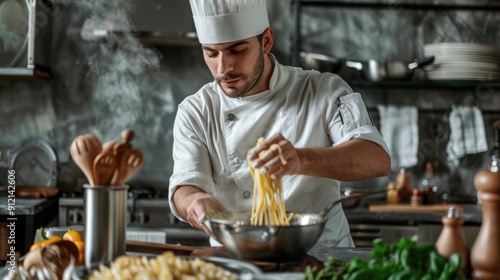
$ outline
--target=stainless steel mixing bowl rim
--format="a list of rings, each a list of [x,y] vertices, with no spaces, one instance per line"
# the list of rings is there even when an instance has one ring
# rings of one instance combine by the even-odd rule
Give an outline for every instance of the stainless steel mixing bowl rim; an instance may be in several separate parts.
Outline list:
[[[326,223],[327,219],[319,214],[315,213],[292,213],[299,218],[305,216],[309,216],[313,217],[315,221],[311,223],[305,224],[278,225],[253,225],[249,224],[249,221],[237,220],[231,220],[216,218],[210,218],[210,215],[219,214],[221,212],[215,212],[213,213],[209,213],[205,214],[200,217],[200,222],[208,221],[215,224],[224,225],[235,227],[242,227],[256,229],[263,228],[261,229],[268,228],[291,228],[322,225]],[[249,213],[249,211],[227,211],[221,213]]]

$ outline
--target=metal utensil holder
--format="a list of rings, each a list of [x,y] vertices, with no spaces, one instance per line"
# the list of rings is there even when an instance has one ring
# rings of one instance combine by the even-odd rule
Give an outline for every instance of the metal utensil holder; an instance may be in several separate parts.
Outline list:
[[[87,184],[84,187],[85,232],[85,254],[84,258],[86,267],[94,267],[99,264],[112,262],[117,257],[126,253],[127,199],[128,185],[118,186],[91,186]]]

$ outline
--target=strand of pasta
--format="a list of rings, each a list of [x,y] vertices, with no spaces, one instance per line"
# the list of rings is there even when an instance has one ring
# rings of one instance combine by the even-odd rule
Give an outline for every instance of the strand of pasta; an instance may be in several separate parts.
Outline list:
[[[249,166],[250,172],[254,180],[253,196],[252,203],[251,216],[250,221],[251,225],[256,225],[260,226],[267,225],[278,226],[289,225],[292,215],[287,216],[285,207],[284,196],[282,189],[281,179],[272,179],[269,174],[262,174],[252,167],[253,162],[249,162]],[[286,161],[283,157],[281,147],[274,143],[269,149],[277,149],[281,158],[282,164],[286,164]],[[259,142],[261,143],[265,140],[259,137]],[[260,155],[266,154],[267,150],[260,153]]]

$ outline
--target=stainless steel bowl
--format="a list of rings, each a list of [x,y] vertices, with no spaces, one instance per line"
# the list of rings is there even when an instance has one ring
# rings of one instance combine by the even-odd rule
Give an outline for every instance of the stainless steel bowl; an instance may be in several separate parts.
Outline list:
[[[295,214],[291,221],[290,226],[254,226],[250,225],[250,211],[245,211],[237,212],[227,211],[225,212],[209,213],[203,218],[208,227],[212,230],[217,241],[224,245],[226,249],[241,259],[256,260],[270,260],[274,261],[297,260],[303,258],[307,253],[317,242],[323,232],[327,220],[321,214]]]

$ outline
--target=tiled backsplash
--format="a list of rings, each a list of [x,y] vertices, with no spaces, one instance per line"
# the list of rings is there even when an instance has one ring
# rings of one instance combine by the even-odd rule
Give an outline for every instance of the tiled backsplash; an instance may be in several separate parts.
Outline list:
[[[11,147],[25,138],[36,136],[46,139],[55,147],[60,161],[68,161],[70,143],[77,135],[90,132],[95,133],[104,141],[118,137],[123,128],[133,128],[137,135],[133,144],[146,152],[146,163],[136,179],[168,183],[173,164],[171,159],[172,139],[172,126],[177,104],[186,96],[192,94],[211,78],[198,47],[171,46],[145,47],[132,38],[116,43],[109,41],[89,41],[82,38],[81,32],[92,12],[76,5],[62,7],[54,17],[52,52],[53,80],[0,80],[0,147]],[[353,59],[382,59],[411,60],[422,55],[422,48],[425,43],[456,41],[487,43],[500,45],[500,13],[493,11],[448,11],[392,10],[361,8],[321,8],[303,7],[302,43],[299,49]],[[485,88],[379,87],[353,85],[353,89],[362,93],[375,122],[378,123],[377,104],[412,105],[419,107],[419,120],[421,151],[418,165],[412,169],[412,184],[416,185],[424,170],[426,159],[437,155],[443,167],[444,182],[453,193],[475,195],[472,180],[475,173],[487,165],[487,152],[463,158],[458,167],[451,167],[446,160],[446,138],[429,150],[423,146],[432,142],[428,128],[436,120],[446,132],[450,131],[447,118],[452,105],[461,104],[474,100],[484,112],[484,117],[490,148],[492,139],[491,123],[500,117],[500,87]],[[279,61],[286,64],[290,59],[290,38],[293,24],[288,1],[268,1],[272,26],[275,31],[274,53]],[[353,187],[384,187],[395,175],[346,185]],[[355,78],[356,73],[344,68],[338,73],[347,80]]]

